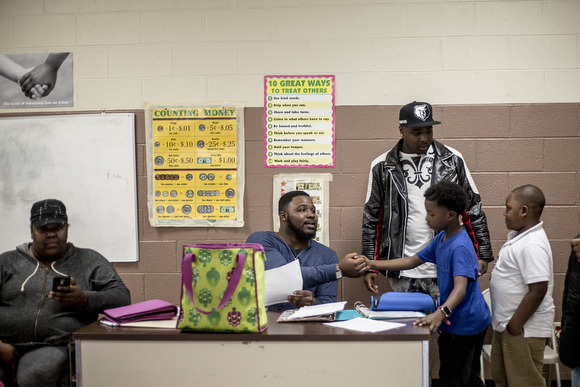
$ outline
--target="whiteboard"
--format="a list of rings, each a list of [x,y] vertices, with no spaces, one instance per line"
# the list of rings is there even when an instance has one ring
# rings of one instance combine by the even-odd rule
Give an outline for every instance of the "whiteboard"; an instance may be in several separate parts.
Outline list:
[[[31,240],[30,227],[30,208],[34,202],[49,198],[59,199],[66,205],[69,222],[68,241],[79,247],[95,249],[112,262],[138,262],[138,225],[136,189],[135,148],[135,120],[133,114],[125,113],[111,114],[55,115],[51,116],[0,118],[0,209],[2,228],[0,235],[0,252],[12,250],[18,245]]]

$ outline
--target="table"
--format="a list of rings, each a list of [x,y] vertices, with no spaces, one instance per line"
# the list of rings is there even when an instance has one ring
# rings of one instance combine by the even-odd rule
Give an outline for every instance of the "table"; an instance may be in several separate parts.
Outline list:
[[[109,327],[96,322],[83,328],[75,333],[77,383],[78,387],[109,386],[169,386],[204,385],[216,387],[251,386],[351,386],[365,384],[399,387],[412,386],[429,386],[429,331],[412,326],[413,320],[401,320],[403,327],[376,333],[364,333],[325,326],[316,322],[276,323],[279,313],[268,312],[269,328],[262,334],[203,333],[181,332],[175,329],[152,329]]]

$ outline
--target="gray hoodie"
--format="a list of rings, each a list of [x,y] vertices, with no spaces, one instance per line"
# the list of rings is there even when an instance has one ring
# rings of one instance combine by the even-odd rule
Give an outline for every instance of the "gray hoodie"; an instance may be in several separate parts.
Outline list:
[[[65,254],[48,268],[33,257],[29,252],[29,243],[24,243],[14,250],[0,254],[0,341],[13,345],[64,344],[70,341],[73,332],[97,320],[99,313],[106,309],[129,305],[131,301],[129,291],[120,278],[111,263],[94,250],[78,248],[68,242]],[[52,285],[52,279],[57,276],[71,276],[88,295],[88,304],[83,308],[76,306],[64,306],[52,299],[48,298]]]

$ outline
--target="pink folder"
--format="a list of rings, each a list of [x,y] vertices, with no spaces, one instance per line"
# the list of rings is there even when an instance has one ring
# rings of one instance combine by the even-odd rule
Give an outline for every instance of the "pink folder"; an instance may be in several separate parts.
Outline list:
[[[154,299],[126,306],[104,310],[105,317],[106,319],[115,323],[122,323],[142,321],[153,320],[159,320],[170,319],[176,316],[178,310],[176,306],[165,301],[157,299]]]

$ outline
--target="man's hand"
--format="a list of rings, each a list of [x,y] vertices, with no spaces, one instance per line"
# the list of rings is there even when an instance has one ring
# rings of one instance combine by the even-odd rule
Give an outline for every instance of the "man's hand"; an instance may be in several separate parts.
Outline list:
[[[438,309],[436,311],[414,322],[414,325],[420,327],[428,327],[430,332],[431,333],[435,332],[441,324],[445,317]]]
[[[356,253],[350,253],[345,256],[339,264],[339,267],[342,272],[343,276],[353,278],[357,278],[363,275],[367,271],[367,267],[364,256],[361,256]]]
[[[478,272],[478,276],[480,276],[486,273],[487,271],[488,265],[488,261],[487,261],[480,259],[478,261],[479,270]]]
[[[378,286],[376,283],[377,273],[373,272],[367,272],[364,276],[364,283],[365,285],[368,290],[374,293],[378,293]]]
[[[87,293],[83,291],[78,283],[71,277],[71,286],[57,286],[58,291],[51,291],[49,294],[49,298],[53,299],[63,305],[70,306],[75,306],[84,307],[87,305],[88,299]]]
[[[19,356],[18,352],[12,345],[0,342],[0,362],[9,365],[13,375],[15,382],[16,380],[16,367]]]
[[[299,290],[294,292],[294,294],[288,297],[288,301],[297,307],[312,305],[317,305],[317,300],[313,296],[312,292],[307,290]]]

